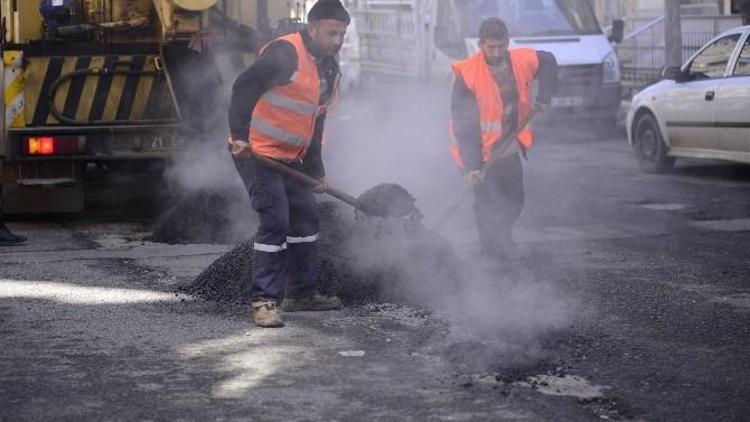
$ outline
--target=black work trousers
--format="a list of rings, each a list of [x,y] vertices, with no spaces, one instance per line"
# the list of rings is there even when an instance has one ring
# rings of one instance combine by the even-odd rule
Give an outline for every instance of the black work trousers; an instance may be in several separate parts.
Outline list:
[[[525,197],[523,181],[523,170],[519,154],[513,154],[496,160],[485,170],[485,181],[474,189],[475,197],[474,210],[477,223],[482,254],[490,259],[503,259],[510,248],[515,247],[512,238],[512,229],[522,210]]]
[[[254,239],[253,292],[252,297],[254,301],[270,301],[279,302],[286,293],[289,297],[302,298],[311,296],[315,293],[318,276],[318,229],[319,223],[315,195],[309,188],[264,166],[252,158],[234,160],[236,168],[248,190],[252,207],[258,214],[260,223]],[[295,170],[302,171],[302,162],[287,164]]]

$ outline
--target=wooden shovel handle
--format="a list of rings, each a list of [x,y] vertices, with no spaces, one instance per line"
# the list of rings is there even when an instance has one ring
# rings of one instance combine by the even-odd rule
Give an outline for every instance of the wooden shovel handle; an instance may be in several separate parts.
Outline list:
[[[296,180],[311,188],[316,188],[321,186],[321,182],[318,180],[302,172],[293,169],[282,163],[267,157],[257,154],[253,154],[253,158],[255,159],[263,165],[275,171],[280,174],[287,176]],[[327,186],[324,192],[360,210],[361,210],[358,199],[340,190]]]
[[[538,112],[537,110],[532,110],[526,118],[520,123],[515,131],[508,137],[503,137],[499,143],[500,147],[493,150],[489,160],[483,167],[486,168],[500,158],[510,146],[514,143],[518,142],[517,138],[520,133],[525,129]],[[508,146],[501,145],[503,140],[509,140]],[[522,145],[521,148],[525,148]],[[524,153],[524,159],[525,157],[525,151]]]

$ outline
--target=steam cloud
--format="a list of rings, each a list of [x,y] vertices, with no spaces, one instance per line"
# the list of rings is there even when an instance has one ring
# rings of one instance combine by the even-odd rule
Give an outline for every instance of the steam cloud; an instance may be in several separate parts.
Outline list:
[[[448,240],[468,265],[458,284],[438,283],[423,277],[431,272],[426,268],[406,268],[406,281],[397,287],[406,295],[418,296],[420,300],[452,322],[452,339],[459,343],[476,337],[496,343],[498,353],[537,357],[538,339],[546,333],[569,326],[575,315],[576,301],[556,289],[551,280],[537,280],[532,272],[513,264],[488,272],[472,270],[479,267],[478,240],[470,198],[448,221],[441,221],[447,208],[458,201],[465,189],[465,182],[453,163],[448,151],[449,139],[448,130],[451,81],[378,85],[375,89],[342,94],[343,101],[332,110],[327,129],[329,138],[324,151],[331,183],[357,193],[379,183],[390,182],[405,186],[417,199],[417,205],[424,215],[424,224]],[[397,255],[401,249],[394,247],[391,255],[381,250],[389,246],[373,242],[359,242],[357,255],[371,257],[362,261],[374,266],[373,257],[377,257],[380,265],[388,265],[401,259],[400,264],[413,267],[425,264],[419,261],[406,262]],[[433,274],[434,280],[444,278],[447,274]],[[421,275],[418,280],[407,274]]]
[[[356,195],[380,183],[398,183],[418,198],[417,205],[424,215],[424,225],[430,229],[449,206],[456,202],[465,188],[465,183],[448,154],[449,80],[429,85],[421,83],[379,85],[375,88],[342,93],[340,101],[329,113],[324,144],[324,157],[330,184]],[[399,222],[381,222],[389,234],[376,238],[354,238],[346,240],[358,258],[356,263],[364,273],[378,266],[401,268],[401,280],[394,281],[392,288],[402,295],[437,312],[452,323],[451,341],[464,342],[477,338],[499,344],[498,353],[512,353],[516,359],[537,356],[539,336],[570,324],[574,311],[574,301],[560,294],[549,282],[537,280],[531,272],[510,268],[491,272],[476,271],[479,256],[476,230],[470,198],[453,217],[435,230],[452,244],[469,265],[457,264],[466,274],[449,274],[430,267],[430,259],[410,259],[402,254],[406,244],[391,244],[408,239],[409,233],[397,234]],[[230,198],[227,212],[232,225],[229,232],[247,239],[254,233],[253,215],[242,184],[226,151],[226,111],[231,84],[225,84],[225,94],[206,123],[209,142],[192,142],[190,150],[180,157],[168,173],[172,185],[186,197],[207,192],[223,192]],[[436,243],[445,242],[440,236],[426,236],[420,241]],[[430,250],[440,251],[442,246]]]

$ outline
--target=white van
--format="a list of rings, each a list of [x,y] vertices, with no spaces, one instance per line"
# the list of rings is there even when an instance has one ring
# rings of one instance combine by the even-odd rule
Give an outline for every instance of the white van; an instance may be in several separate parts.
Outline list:
[[[588,0],[359,0],[353,11],[357,19],[362,78],[383,75],[410,77],[428,80],[449,76],[451,63],[465,58],[477,51],[478,29],[481,22],[490,17],[499,17],[508,24],[511,36],[511,47],[528,47],[552,52],[560,65],[560,82],[557,96],[553,100],[553,105],[566,115],[573,113],[579,116],[594,117],[613,124],[620,106],[621,92],[619,64],[610,39],[617,41],[623,36],[621,23],[614,25],[618,33],[610,37],[605,36]]]

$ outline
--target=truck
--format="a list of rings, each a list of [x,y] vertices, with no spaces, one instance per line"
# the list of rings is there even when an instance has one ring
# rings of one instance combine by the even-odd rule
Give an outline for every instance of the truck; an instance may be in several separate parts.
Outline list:
[[[272,37],[299,29],[307,2],[251,0],[0,0],[0,80],[5,93],[0,108],[0,179],[2,211],[11,214],[80,213],[84,211],[86,189],[112,173],[133,176],[149,171],[161,171],[192,142],[205,142],[208,134],[225,129],[226,119],[216,118],[216,110],[226,110],[223,105],[236,75],[251,63],[259,46]]]
[[[611,34],[605,35],[588,0],[359,0],[351,6],[355,16],[360,46],[358,50],[361,77],[364,83],[371,79],[386,78],[410,78],[444,83],[450,76],[451,64],[478,52],[478,29],[481,22],[490,17],[499,17],[505,21],[510,31],[510,48],[529,47],[550,52],[555,55],[560,66],[560,83],[557,95],[552,100],[554,115],[569,117],[593,118],[604,126],[613,127],[620,108],[621,92],[619,62],[612,44],[622,40],[623,22],[619,20],[613,22]]]

